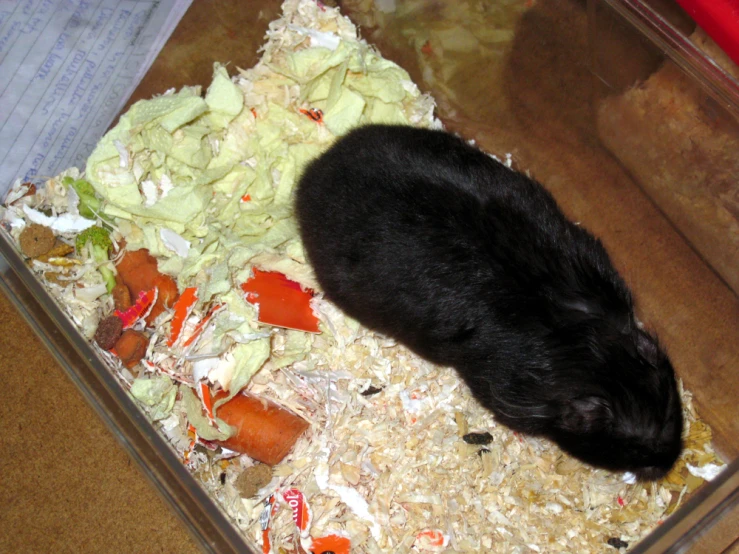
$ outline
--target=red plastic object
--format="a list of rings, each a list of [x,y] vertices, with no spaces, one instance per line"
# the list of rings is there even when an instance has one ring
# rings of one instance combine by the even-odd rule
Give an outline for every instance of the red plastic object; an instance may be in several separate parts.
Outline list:
[[[739,0],[676,0],[683,8],[727,54],[735,63],[739,64]]]
[[[301,534],[307,531],[310,527],[312,514],[309,509],[304,494],[299,490],[295,488],[291,488],[283,492],[283,497],[288,504],[292,511],[293,520]]]
[[[241,285],[242,290],[246,293],[246,301],[259,306],[259,312],[258,321],[265,324],[316,333],[320,332],[318,326],[319,321],[314,314],[310,305],[310,301],[313,295],[312,291],[302,289],[299,283],[290,280],[281,273],[264,271],[254,268],[254,276]]]
[[[336,535],[327,535],[329,536],[313,539],[311,550],[314,554],[327,554],[331,553],[338,554],[349,554],[351,545],[350,539]]]

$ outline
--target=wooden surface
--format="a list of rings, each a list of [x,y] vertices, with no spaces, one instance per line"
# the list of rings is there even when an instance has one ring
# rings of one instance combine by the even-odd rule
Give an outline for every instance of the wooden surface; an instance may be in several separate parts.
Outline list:
[[[724,451],[737,455],[736,408],[727,402],[737,397],[739,358],[739,304],[736,298],[699,259],[618,164],[594,142],[590,132],[587,91],[581,83],[590,78],[581,56],[586,47],[583,3],[555,0],[539,3],[518,29],[513,61],[506,76],[510,110],[506,112],[465,114],[462,109],[449,124],[495,153],[513,152],[521,167],[528,168],[553,191],[567,212],[601,236],[634,289],[644,318],[657,330],[670,351],[677,370],[696,393],[700,408],[715,425]],[[153,490],[5,298],[0,295],[0,383],[7,399],[0,403],[0,476],[0,552],[194,552],[198,550],[184,527]],[[135,100],[187,84],[209,84],[213,61],[230,62],[230,68],[253,66],[268,22],[278,16],[278,0],[254,2],[196,0],[135,94]],[[739,523],[736,517],[722,526],[725,530],[713,551],[720,552],[735,540]],[[403,53],[381,44],[381,51],[405,66],[420,83],[420,73]]]

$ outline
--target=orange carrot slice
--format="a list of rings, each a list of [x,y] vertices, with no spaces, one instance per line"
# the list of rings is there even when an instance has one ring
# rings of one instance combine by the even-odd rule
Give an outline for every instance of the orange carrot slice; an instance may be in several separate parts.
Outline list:
[[[185,321],[190,315],[194,306],[198,299],[197,292],[197,287],[188,287],[182,293],[173,305],[174,315],[170,327],[170,335],[167,341],[169,347],[173,346],[181,334]]]
[[[246,293],[246,300],[251,303],[259,305],[259,312],[258,321],[270,325],[315,333],[320,332],[318,326],[319,321],[310,307],[310,301],[313,295],[312,291],[302,289],[299,283],[291,280],[281,273],[264,271],[254,268],[254,276],[241,285],[242,290]]]
[[[254,459],[271,466],[276,465],[285,457],[309,425],[305,420],[275,403],[247,393],[240,393],[217,409],[216,416],[236,428],[236,434],[225,441],[217,441],[217,444],[234,451],[247,454]],[[215,401],[227,396],[225,392],[221,391],[214,396]]]

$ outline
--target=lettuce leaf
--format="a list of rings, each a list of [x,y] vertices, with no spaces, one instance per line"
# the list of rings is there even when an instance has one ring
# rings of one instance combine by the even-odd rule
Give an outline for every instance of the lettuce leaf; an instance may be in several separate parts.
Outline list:
[[[195,427],[198,436],[206,440],[225,440],[234,434],[235,429],[217,417],[215,419],[217,427],[213,426],[203,410],[202,404],[200,400],[190,387],[181,384],[179,388],[186,413],[188,421]]]
[[[164,375],[152,375],[154,376],[139,377],[133,381],[130,391],[132,396],[146,406],[150,408],[150,415],[154,421],[166,418],[172,412],[177,394],[177,388],[172,380],[168,377]]]

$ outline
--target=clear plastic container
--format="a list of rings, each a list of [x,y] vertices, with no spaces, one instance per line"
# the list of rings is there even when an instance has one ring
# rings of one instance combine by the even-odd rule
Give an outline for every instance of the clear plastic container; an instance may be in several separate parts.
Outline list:
[[[715,44],[702,29],[693,26],[676,5],[631,1],[615,2],[589,2],[593,70],[602,85],[595,108],[599,136],[606,146],[632,174],[643,189],[709,264],[735,292],[739,293],[739,115],[739,68]],[[634,33],[634,43],[640,45],[629,65],[609,54],[609,36]],[[643,67],[650,57],[654,60],[664,57],[653,72],[643,75]]]
[[[0,232],[0,286],[50,350],[100,416],[198,540],[205,552],[257,552],[258,548],[235,529],[154,429],[83,337],[76,331],[62,311],[33,275],[13,245]],[[693,24],[669,2],[645,4],[634,0],[588,0],[587,23],[590,65],[595,77],[580,85],[593,88],[595,131],[617,159],[629,169],[631,154],[645,150],[630,144],[617,145],[612,132],[618,125],[606,126],[608,113],[613,113],[610,102],[673,63],[676,72],[683,76],[700,109],[731,141],[736,135],[739,112],[739,87],[728,73],[720,68],[689,38]],[[739,502],[739,459],[728,454],[729,465],[718,478],[704,486],[668,520],[631,551],[641,553],[674,552],[719,552],[726,548],[726,523],[736,521]],[[438,80],[422,82],[422,68],[412,67],[416,54],[383,41],[380,31],[401,24],[389,11],[396,2],[346,2],[347,12],[365,27],[367,40],[379,43],[382,53],[402,64],[405,55],[411,75],[439,99],[441,117],[450,127],[462,131],[472,128],[470,122],[494,144],[495,126],[486,119],[506,108],[494,98],[484,97],[484,91],[476,91],[467,103]],[[739,256],[729,246],[735,238],[725,228],[701,227],[699,213],[681,207],[675,200],[676,192],[668,187],[654,188],[654,174],[642,174],[635,168],[629,170],[658,207],[729,286],[739,292]],[[651,154],[649,169],[658,169],[658,160],[673,160],[674,146],[691,137],[689,131],[683,138],[674,136]],[[504,63],[514,52],[503,49],[494,55],[486,50],[485,64]],[[628,50],[612,50],[607,39],[613,33],[627,37]],[[735,370],[719,376],[734,381],[724,383],[729,391],[736,388],[739,376]],[[473,61],[479,50],[466,51],[459,44],[458,57]],[[739,160],[738,151],[726,151],[726,161]],[[4,197],[9,182],[0,184],[0,197]],[[430,10],[438,9],[439,2],[425,2]],[[711,190],[709,200],[723,199]],[[365,18],[371,12],[374,19],[371,26]],[[726,178],[728,190],[737,191]],[[425,44],[422,40],[417,47],[422,53]]]

